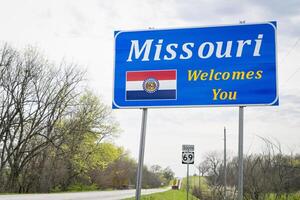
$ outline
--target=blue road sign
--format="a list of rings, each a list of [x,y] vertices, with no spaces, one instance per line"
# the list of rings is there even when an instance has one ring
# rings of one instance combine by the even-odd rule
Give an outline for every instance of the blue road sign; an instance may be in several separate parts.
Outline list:
[[[113,108],[136,108],[159,107],[187,107],[210,106],[241,106],[264,105],[278,105],[276,51],[276,22],[255,24],[244,24],[225,26],[208,27],[175,29],[131,31],[115,31],[115,58],[113,104]]]

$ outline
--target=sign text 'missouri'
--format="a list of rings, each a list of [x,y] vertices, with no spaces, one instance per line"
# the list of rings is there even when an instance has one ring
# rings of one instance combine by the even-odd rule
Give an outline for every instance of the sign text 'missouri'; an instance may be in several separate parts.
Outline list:
[[[132,62],[132,59],[136,60],[140,59],[142,61],[150,61],[150,59],[154,61],[165,60],[171,60],[175,59],[184,60],[193,58],[193,53],[196,52],[199,59],[207,59],[213,56],[214,53],[216,58],[229,58],[233,56],[238,57],[242,57],[243,49],[248,48],[253,51],[253,56],[260,56],[260,50],[263,37],[263,34],[259,34],[253,42],[251,39],[244,40],[230,41],[225,42],[221,41],[217,41],[213,42],[206,41],[202,43],[196,47],[195,44],[196,43],[188,42],[182,44],[174,43],[164,44],[164,39],[158,39],[157,44],[153,44],[154,39],[148,39],[141,45],[139,40],[131,40],[130,50],[128,55],[127,62]],[[233,42],[235,42],[236,52],[232,55]],[[153,58],[149,58],[150,54],[150,51],[154,51],[154,55]],[[166,55],[161,55],[162,48],[165,48]],[[181,51],[183,53],[178,54],[177,51]]]

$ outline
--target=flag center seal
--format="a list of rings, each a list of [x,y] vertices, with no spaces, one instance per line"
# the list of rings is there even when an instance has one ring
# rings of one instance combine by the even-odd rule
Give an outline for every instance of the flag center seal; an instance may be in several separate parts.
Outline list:
[[[156,92],[159,88],[159,81],[157,79],[153,78],[149,78],[145,80],[144,79],[143,85],[143,89],[148,93],[152,93]]]

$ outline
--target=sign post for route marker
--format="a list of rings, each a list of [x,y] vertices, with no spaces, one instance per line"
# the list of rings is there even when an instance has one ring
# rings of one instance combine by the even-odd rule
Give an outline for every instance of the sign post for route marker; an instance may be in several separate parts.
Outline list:
[[[113,94],[112,107],[116,109],[135,108],[143,109],[143,116],[138,170],[136,200],[140,199],[141,180],[144,155],[147,111],[148,108],[182,107],[232,106],[239,107],[239,141],[243,141],[243,107],[248,106],[268,106],[279,105],[279,100],[277,88],[277,57],[276,42],[277,22],[266,22],[264,23],[229,25],[225,26],[203,27],[172,29],[153,29],[134,31],[115,31],[115,48]],[[238,188],[239,192],[238,199],[241,200],[243,193],[242,189],[243,185],[242,168],[239,168]],[[239,158],[242,158],[242,143],[239,142]],[[194,155],[185,153],[181,156],[188,159]]]
[[[189,164],[194,164],[194,145],[182,145],[182,164],[187,164],[187,189],[186,187],[187,195],[187,200],[189,199],[189,169]]]

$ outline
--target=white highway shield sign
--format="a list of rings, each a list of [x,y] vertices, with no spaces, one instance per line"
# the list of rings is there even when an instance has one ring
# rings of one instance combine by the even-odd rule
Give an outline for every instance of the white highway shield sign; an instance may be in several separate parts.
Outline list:
[[[194,152],[182,152],[182,164],[194,164]]]

